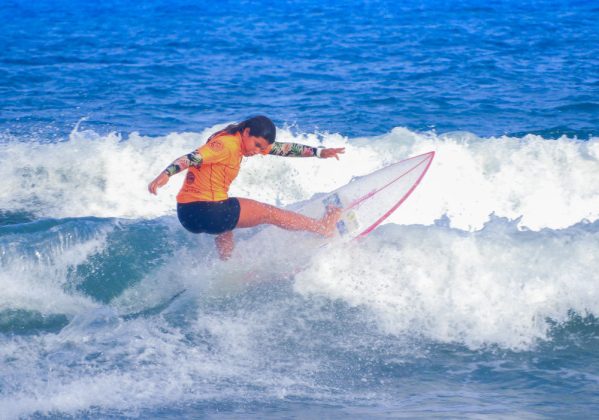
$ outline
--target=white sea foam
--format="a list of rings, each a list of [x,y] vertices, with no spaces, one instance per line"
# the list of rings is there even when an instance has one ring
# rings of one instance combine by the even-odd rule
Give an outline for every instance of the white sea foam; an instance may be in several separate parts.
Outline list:
[[[93,232],[83,232],[75,227],[65,227],[56,226],[46,228],[46,231],[33,233],[8,234],[3,236],[0,242],[0,287],[3,291],[0,295],[0,310],[14,309],[36,311],[44,315],[55,314],[75,315],[81,311],[97,306],[92,299],[76,292],[69,282],[69,275],[73,269],[104,248],[109,229],[105,226]]]
[[[299,293],[309,296],[322,296],[334,300],[338,299],[351,305],[365,308],[372,313],[383,333],[419,335],[438,341],[463,343],[473,348],[495,345],[516,349],[529,349],[541,339],[547,339],[552,322],[566,322],[572,310],[580,314],[599,314],[599,292],[597,271],[599,243],[598,224],[583,224],[560,231],[519,231],[513,223],[502,220],[493,220],[481,231],[469,233],[442,226],[387,226],[378,230],[361,243],[328,249],[314,257],[308,267],[296,276],[295,288]]]
[[[464,230],[481,229],[491,214],[512,219],[521,218],[518,226],[534,229],[567,227],[584,220],[593,221],[599,219],[599,138],[584,141],[563,137],[557,140],[547,140],[538,136],[483,138],[460,132],[438,135],[434,133],[416,133],[403,128],[397,128],[386,134],[378,137],[346,138],[336,134],[295,134],[279,128],[279,140],[346,147],[347,151],[341,160],[296,159],[268,156],[245,159],[241,173],[230,189],[232,195],[248,197],[279,205],[286,205],[310,198],[313,194],[332,190],[348,182],[352,177],[364,175],[398,160],[432,150],[436,151],[436,157],[422,184],[389,221],[402,224],[430,224],[446,214],[452,227]],[[216,126],[199,133],[173,133],[163,137],[148,137],[133,133],[125,139],[114,133],[102,137],[91,130],[74,131],[66,142],[37,144],[12,142],[0,144],[0,208],[7,210],[27,210],[42,216],[58,217],[79,216],[124,217],[128,218],[153,217],[173,213],[175,197],[184,177],[177,175],[154,197],[147,192],[147,184],[172,160],[204,143],[209,134],[222,126]]]
[[[59,334],[41,337],[19,338],[0,340],[0,358],[11,361],[4,368],[0,383],[4,391],[0,399],[0,410],[5,418],[21,418],[36,413],[46,415],[58,412],[74,415],[90,409],[118,410],[122,415],[138,417],[141,410],[167,406],[183,406],[187,403],[222,401],[256,400],[282,397],[285,387],[294,390],[293,395],[301,395],[299,387],[308,387],[312,391],[319,389],[310,378],[311,370],[318,362],[298,357],[293,361],[297,371],[281,372],[282,362],[286,368],[291,361],[270,360],[268,352],[279,349],[270,327],[279,324],[280,307],[273,308],[270,315],[258,312],[204,314],[193,321],[184,331],[171,325],[162,318],[140,318],[123,321],[109,307],[81,311]],[[39,354],[47,355],[40,360]]]
[[[411,360],[422,351],[393,337],[410,336],[412,341],[464,344],[476,350],[489,345],[529,351],[538,340],[548,338],[550,320],[566,321],[570,310],[599,314],[595,250],[599,249],[599,223],[580,224],[564,230],[519,231],[516,223],[497,218],[475,233],[451,228],[443,223],[431,226],[384,226],[359,243],[325,249],[311,257],[308,256],[290,291],[279,297],[268,297],[268,288],[253,297],[250,286],[229,296],[197,294],[184,295],[159,314],[124,318],[118,315],[145,309],[166,298],[173,284],[189,288],[203,282],[211,266],[192,263],[197,248],[176,250],[168,263],[154,270],[109,305],[66,303],[70,324],[57,333],[30,337],[4,337],[0,340],[0,358],[6,360],[0,385],[5,391],[0,399],[0,410],[8,419],[36,414],[70,413],[72,416],[97,408],[102,413],[114,410],[131,417],[151,408],[219,401],[270,401],[288,397],[322,398],[332,402],[340,392],[336,386],[319,382],[319,374],[329,379],[339,353],[371,357],[372,346],[392,343],[394,358],[408,353]],[[49,281],[53,291],[60,291],[68,268],[84,261],[105,247],[102,234],[82,236],[68,245],[54,248],[46,243],[44,250],[48,257],[38,271],[56,276],[56,281]],[[30,296],[44,296],[44,277],[21,286]],[[347,311],[340,319],[331,302],[359,309]],[[271,267],[271,256],[267,252],[257,266]],[[240,246],[250,247],[253,235],[241,239]],[[65,304],[53,295],[45,296],[57,305]],[[347,321],[359,331],[345,331]],[[359,319],[348,321],[347,312]],[[369,398],[357,392],[355,398]]]

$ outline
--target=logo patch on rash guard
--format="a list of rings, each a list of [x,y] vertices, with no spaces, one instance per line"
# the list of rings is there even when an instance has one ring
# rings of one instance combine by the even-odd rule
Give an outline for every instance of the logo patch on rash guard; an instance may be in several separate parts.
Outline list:
[[[193,184],[195,180],[195,176],[192,172],[188,172],[186,176],[186,183],[189,184]]]
[[[209,147],[216,152],[220,152],[223,148],[223,143],[219,140],[214,140],[209,143]]]

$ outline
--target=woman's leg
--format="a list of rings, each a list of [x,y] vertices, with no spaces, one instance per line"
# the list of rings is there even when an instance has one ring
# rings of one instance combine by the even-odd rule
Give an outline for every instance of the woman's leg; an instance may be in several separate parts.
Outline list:
[[[235,228],[244,228],[256,226],[262,224],[272,224],[288,230],[302,230],[317,233],[325,236],[329,236],[333,235],[336,223],[340,217],[341,209],[337,208],[330,208],[322,219],[314,219],[300,214],[285,210],[253,200],[248,199],[238,198],[240,205],[240,217]]]
[[[230,258],[232,254],[234,248],[234,244],[233,231],[227,231],[220,234],[215,237],[215,241],[219,255],[221,260],[226,260]]]

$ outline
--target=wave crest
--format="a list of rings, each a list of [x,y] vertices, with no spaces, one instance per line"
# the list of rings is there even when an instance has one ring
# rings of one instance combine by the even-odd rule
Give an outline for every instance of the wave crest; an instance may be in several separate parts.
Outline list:
[[[519,227],[528,229],[563,228],[585,220],[596,221],[599,217],[599,138],[584,141],[566,137],[551,140],[535,135],[482,138],[466,132],[456,132],[439,135],[433,132],[419,133],[403,128],[396,128],[382,136],[347,138],[338,134],[294,133],[286,129],[279,129],[279,140],[346,148],[346,153],[340,161],[311,159],[287,159],[271,156],[245,159],[243,169],[231,189],[232,195],[249,197],[276,205],[287,205],[309,198],[316,193],[329,191],[347,183],[354,177],[364,175],[398,160],[432,150],[436,150],[436,159],[422,185],[408,202],[390,218],[389,222],[404,224],[429,224],[446,215],[452,227],[467,230],[480,230],[493,214],[514,220],[520,218]],[[18,211],[32,213],[39,217],[87,217],[151,218],[173,213],[175,197],[183,178],[175,176],[156,198],[147,192],[147,184],[175,158],[203,144],[209,135],[222,126],[216,126],[199,133],[172,133],[163,137],[147,137],[133,132],[125,139],[117,133],[100,135],[91,130],[73,131],[67,141],[55,143],[12,142],[0,144],[0,172],[3,182],[0,186],[0,207],[5,211]]]

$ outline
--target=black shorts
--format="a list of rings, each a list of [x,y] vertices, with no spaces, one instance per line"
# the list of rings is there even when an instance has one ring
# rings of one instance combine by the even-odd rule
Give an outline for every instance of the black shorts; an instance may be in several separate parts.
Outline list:
[[[236,226],[240,216],[240,206],[238,198],[231,198],[221,201],[202,201],[187,203],[177,203],[177,213],[180,222],[185,229],[193,233],[200,233],[219,234],[234,229]]]

